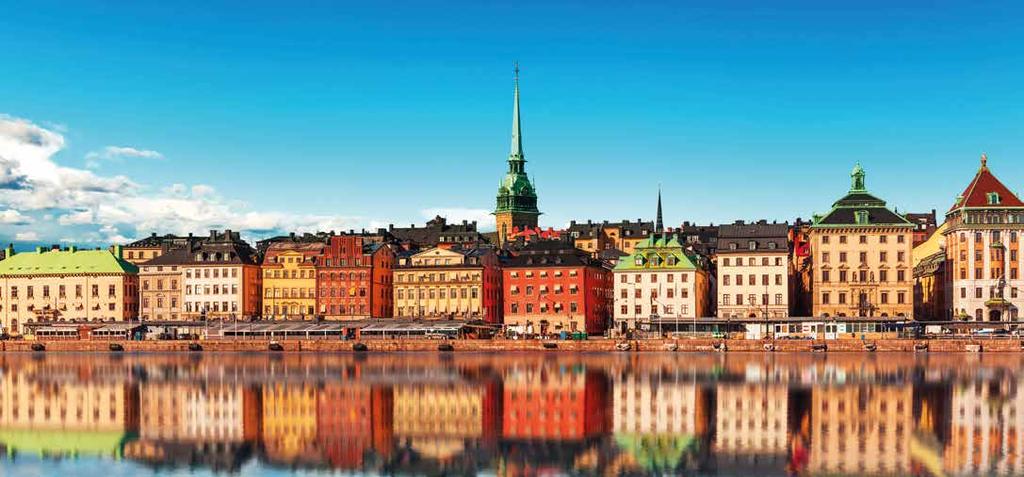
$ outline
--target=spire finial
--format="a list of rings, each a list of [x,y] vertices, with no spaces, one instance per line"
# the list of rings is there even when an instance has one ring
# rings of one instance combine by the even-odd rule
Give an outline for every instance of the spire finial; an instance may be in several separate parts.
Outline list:
[[[981,155],[980,160],[982,169],[987,167],[987,155],[984,151]]]
[[[661,191],[661,186],[659,182],[658,191],[657,208],[655,228],[655,233],[660,236],[664,231],[662,210]]]

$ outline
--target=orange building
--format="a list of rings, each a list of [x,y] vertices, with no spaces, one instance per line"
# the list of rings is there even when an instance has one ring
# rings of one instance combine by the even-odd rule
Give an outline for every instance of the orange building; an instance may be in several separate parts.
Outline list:
[[[393,403],[391,389],[356,383],[329,383],[318,393],[317,406],[317,442],[325,455],[327,463],[334,469],[349,470],[359,470],[365,468],[367,454],[374,454],[379,458],[385,458],[389,456],[393,447],[391,419]]]

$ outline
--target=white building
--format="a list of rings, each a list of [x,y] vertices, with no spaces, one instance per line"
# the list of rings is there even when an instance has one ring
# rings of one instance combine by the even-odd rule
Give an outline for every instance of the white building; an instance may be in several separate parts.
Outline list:
[[[790,290],[790,267],[788,235],[788,223],[768,223],[764,220],[750,224],[739,221],[733,224],[720,226],[718,242],[717,290],[718,318],[783,318],[789,316]]]
[[[946,245],[947,269],[947,285],[952,297],[952,314],[954,319],[970,319],[976,321],[997,321],[1018,320],[1024,301],[1024,282],[1020,271],[1024,265],[1020,244],[1024,230],[1024,203],[994,176],[987,167],[987,157],[983,155],[980,168],[966,189],[958,198],[946,215],[947,227],[944,233]]]

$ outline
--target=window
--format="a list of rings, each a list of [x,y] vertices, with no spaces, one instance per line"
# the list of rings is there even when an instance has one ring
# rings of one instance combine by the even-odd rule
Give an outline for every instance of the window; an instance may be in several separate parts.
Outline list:
[[[828,263],[830,257],[829,252],[823,252],[822,255],[822,262],[824,263]]]
[[[830,281],[830,271],[828,270],[822,270],[821,277],[821,281],[826,283]]]
[[[825,235],[821,237],[821,240],[822,244],[828,244],[829,242],[829,236]]]
[[[845,235],[840,235],[839,238],[839,243],[842,244],[846,244],[847,242],[847,236]]]
[[[783,294],[779,293],[775,294],[775,305],[783,305],[784,303],[784,299]]]
[[[840,263],[845,263],[847,260],[847,253],[845,252],[840,252],[839,259]]]
[[[827,292],[823,292],[821,298],[821,302],[826,305],[830,304],[830,293]]]

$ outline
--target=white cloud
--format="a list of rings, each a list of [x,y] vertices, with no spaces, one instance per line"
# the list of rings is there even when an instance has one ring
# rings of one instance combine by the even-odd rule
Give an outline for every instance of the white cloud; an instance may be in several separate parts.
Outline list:
[[[23,119],[0,114],[0,210],[7,209],[29,219],[46,215],[56,216],[57,220],[36,221],[41,236],[64,237],[74,236],[77,243],[125,242],[152,232],[181,234],[202,233],[209,229],[232,229],[251,236],[262,236],[290,231],[309,232],[358,228],[369,221],[359,217],[352,217],[253,210],[245,203],[220,196],[213,186],[202,184],[189,185],[178,183],[153,186],[143,186],[122,175],[104,176],[85,169],[61,166],[53,159],[65,146],[64,135]],[[159,152],[122,147],[109,147],[93,153],[96,160],[120,157],[160,158]],[[457,214],[452,220],[465,217]]]
[[[31,223],[33,220],[32,218],[23,214],[16,210],[9,209],[0,211],[0,223],[11,225],[23,225]]]
[[[438,216],[446,218],[449,223],[463,221],[461,220],[474,221],[478,222],[478,229],[493,229],[495,226],[495,221],[491,211],[486,209],[458,208],[459,207],[449,208],[440,207],[438,208],[428,208],[420,211],[421,216],[428,220]]]
[[[85,155],[86,163],[87,168],[99,168],[101,161],[119,161],[128,158],[159,159],[165,158],[161,153],[153,150],[139,149],[131,147],[117,146],[107,146],[99,151],[91,151]]]
[[[32,231],[26,232],[20,232],[15,235],[15,240],[20,241],[39,241],[39,236],[36,232]]]

